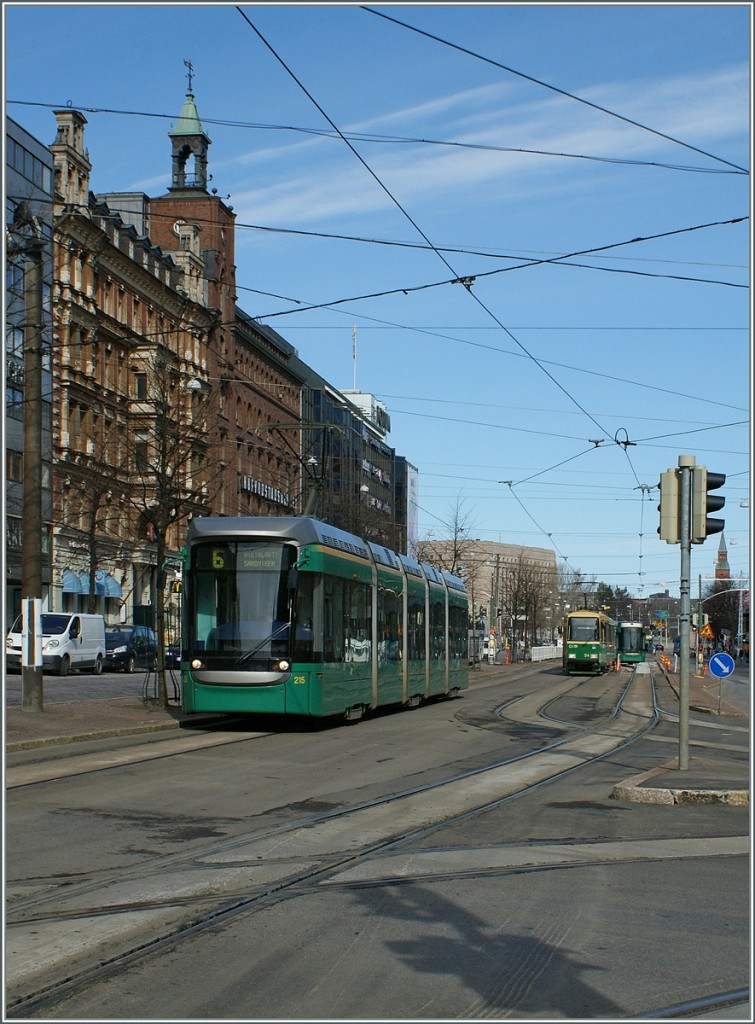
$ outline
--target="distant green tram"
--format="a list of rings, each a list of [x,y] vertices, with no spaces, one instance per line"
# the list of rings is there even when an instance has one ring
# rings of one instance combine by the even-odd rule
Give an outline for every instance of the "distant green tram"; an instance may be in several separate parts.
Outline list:
[[[583,609],[569,612],[564,620],[563,633],[563,670],[569,674],[595,674],[604,672],[616,665],[617,651],[616,622],[602,611]]]
[[[181,685],[184,712],[255,713],[357,719],[370,710],[389,705],[415,706],[428,699],[453,696],[468,685],[468,600],[462,580],[309,517],[199,517],[190,524],[185,549]]]
[[[647,632],[645,626],[638,622],[628,622],[620,621],[616,623],[617,643],[617,654],[620,664],[633,664],[644,663],[646,659]]]

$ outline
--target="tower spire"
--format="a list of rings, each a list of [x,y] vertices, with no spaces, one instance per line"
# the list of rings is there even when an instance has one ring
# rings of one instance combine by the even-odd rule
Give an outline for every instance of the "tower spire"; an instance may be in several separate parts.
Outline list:
[[[715,571],[715,579],[731,579],[730,567],[728,561],[728,553],[723,533],[722,531],[717,556],[717,563]]]
[[[208,179],[207,168],[208,149],[211,141],[204,131],[197,109],[192,89],[195,72],[191,61],[184,60],[184,64],[187,68],[188,87],[183,105],[176,126],[168,133],[172,143],[172,178],[170,191],[197,189],[206,191]],[[187,167],[193,159],[193,172],[187,171]]]

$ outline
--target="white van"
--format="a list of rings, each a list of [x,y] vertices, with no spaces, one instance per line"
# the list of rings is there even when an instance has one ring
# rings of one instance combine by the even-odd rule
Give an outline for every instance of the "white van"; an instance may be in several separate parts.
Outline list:
[[[104,617],[98,614],[66,613],[42,613],[41,620],[43,637],[42,641],[43,671],[52,671],[65,677],[71,669],[88,669],[98,675],[102,671],[106,650]],[[6,668],[21,668],[22,639],[20,614],[11,628],[6,641]]]

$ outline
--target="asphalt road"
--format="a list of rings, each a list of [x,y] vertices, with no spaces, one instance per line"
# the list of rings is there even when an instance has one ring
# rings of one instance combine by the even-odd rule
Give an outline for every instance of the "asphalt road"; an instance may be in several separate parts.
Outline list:
[[[577,761],[593,742],[591,723],[599,709],[604,724],[623,674],[612,674],[570,696],[558,667],[520,666],[506,673],[477,673],[463,698],[339,727],[290,724],[273,732],[227,729],[222,736],[171,739],[155,758],[155,740],[110,767],[106,744],[71,753],[100,760],[85,774],[29,785],[8,792],[6,829],[9,982],[51,958],[84,947],[94,928],[98,935],[91,983],[43,1010],[22,1014],[50,1019],[467,1019],[477,1017],[528,1019],[622,1019],[745,984],[749,977],[749,809],[719,805],[662,806],[620,803],[610,797],[615,782],[667,759],[677,736],[673,723],[661,721],[647,738],[520,796],[458,818],[431,832],[418,827],[396,848],[377,844],[367,861],[356,857],[367,836],[396,824],[374,801],[401,788],[418,791],[411,806],[440,822],[481,784],[501,793],[514,769],[480,777],[483,767],[549,746],[569,726],[573,747],[559,756]],[[101,968],[128,934],[158,936],[174,920],[195,919],[221,902],[227,909],[207,927],[166,942],[110,974]],[[333,816],[360,805],[359,827],[346,831]],[[418,790],[460,773],[469,776],[453,790]],[[698,727],[693,715],[692,737],[706,743],[714,730]],[[242,909],[252,894],[264,892],[253,908]]]

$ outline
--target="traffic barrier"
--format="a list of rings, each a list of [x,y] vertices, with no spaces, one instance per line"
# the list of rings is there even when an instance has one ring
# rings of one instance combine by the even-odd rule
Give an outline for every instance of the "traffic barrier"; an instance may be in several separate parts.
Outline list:
[[[560,658],[562,657],[563,647],[556,645],[544,645],[531,647],[529,651],[529,660],[536,662]]]

